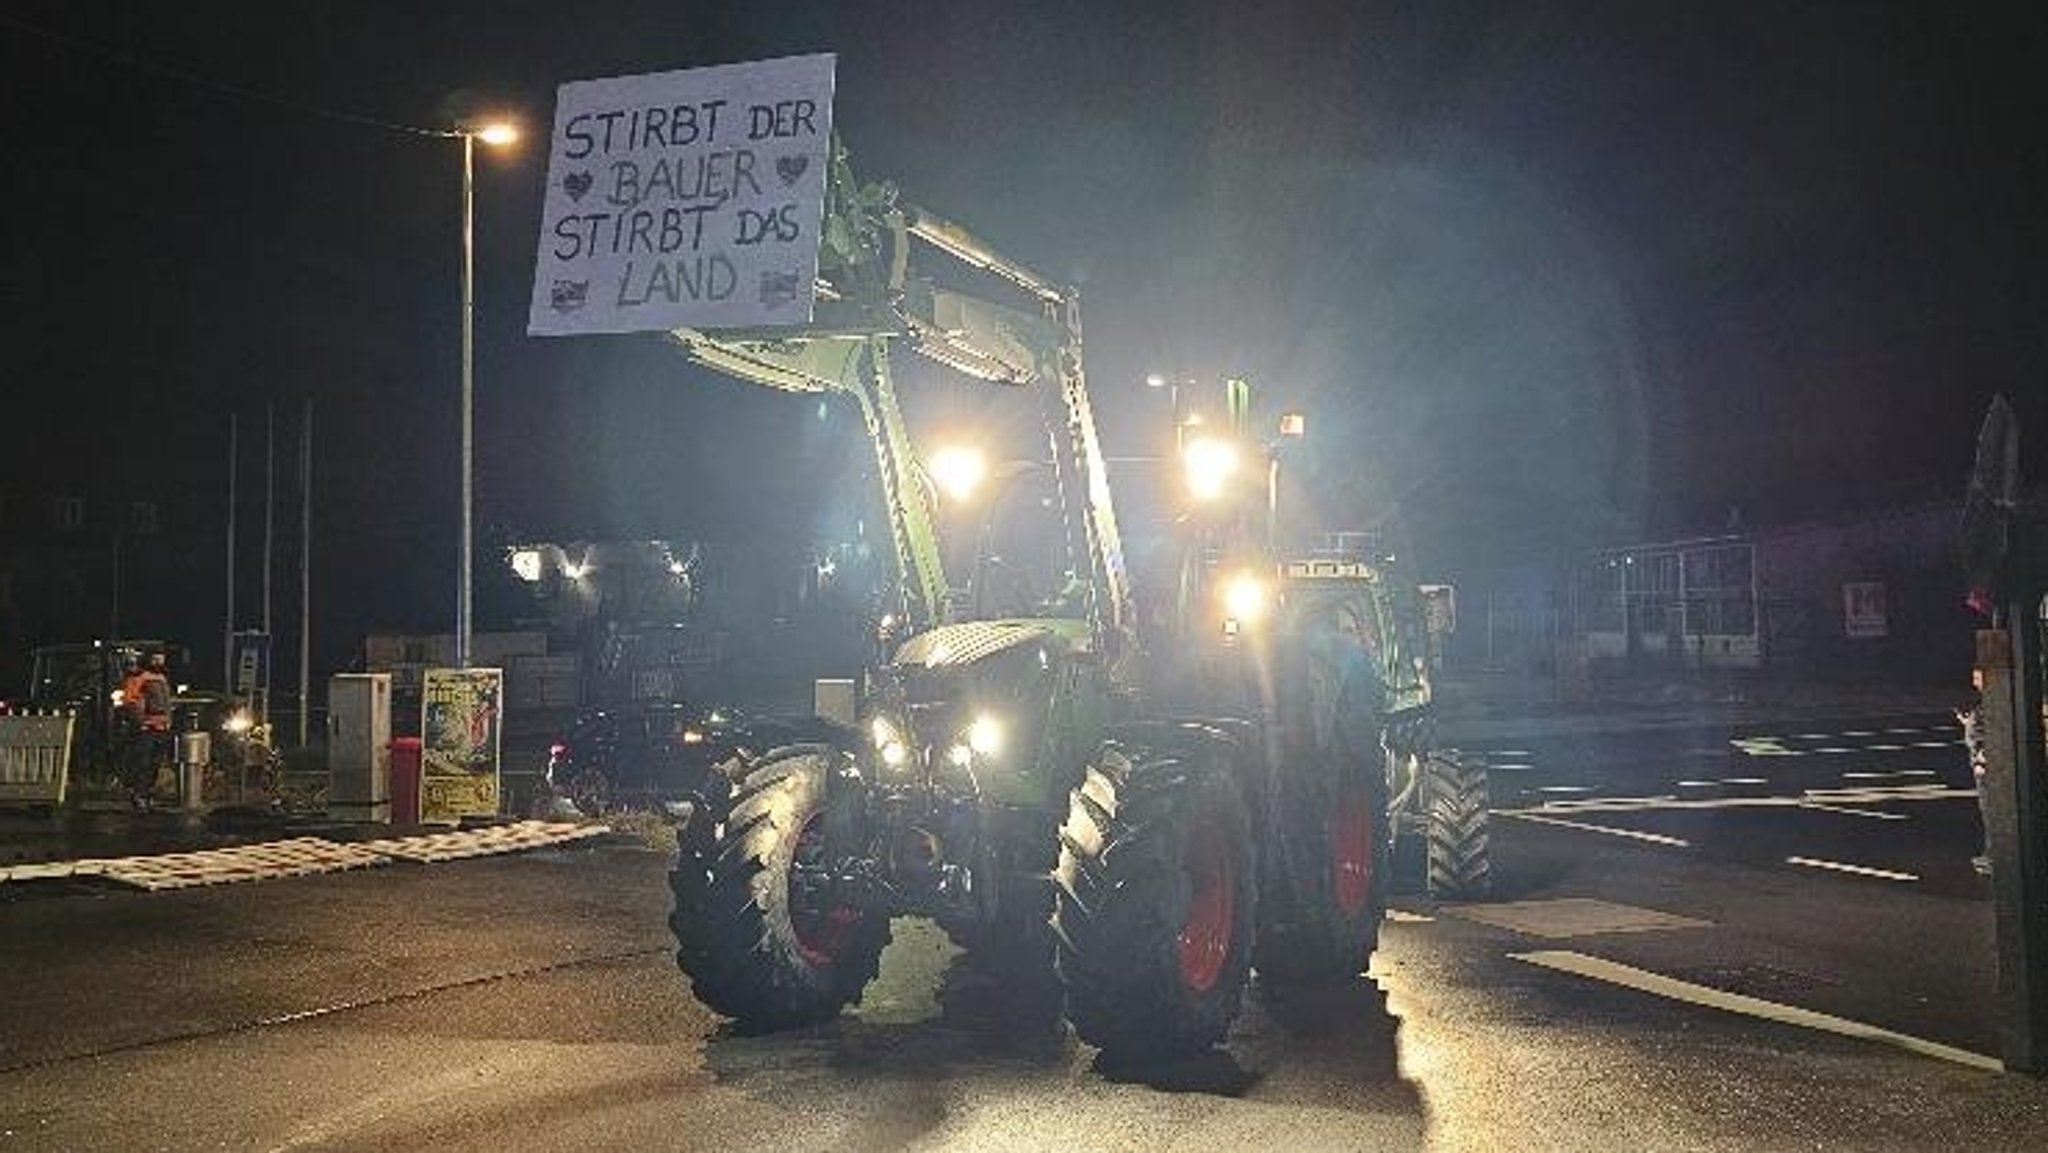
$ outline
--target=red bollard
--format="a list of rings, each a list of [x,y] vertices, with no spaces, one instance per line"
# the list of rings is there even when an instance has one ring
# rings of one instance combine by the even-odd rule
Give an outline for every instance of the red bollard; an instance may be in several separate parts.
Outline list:
[[[390,787],[392,823],[400,825],[417,825],[420,821],[422,739],[417,737],[397,737],[390,742]]]

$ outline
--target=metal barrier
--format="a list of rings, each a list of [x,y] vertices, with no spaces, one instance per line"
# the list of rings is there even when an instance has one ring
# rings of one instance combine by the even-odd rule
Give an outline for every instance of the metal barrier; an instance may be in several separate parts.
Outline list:
[[[61,805],[65,799],[72,751],[73,713],[55,713],[38,715],[0,715],[0,804]]]

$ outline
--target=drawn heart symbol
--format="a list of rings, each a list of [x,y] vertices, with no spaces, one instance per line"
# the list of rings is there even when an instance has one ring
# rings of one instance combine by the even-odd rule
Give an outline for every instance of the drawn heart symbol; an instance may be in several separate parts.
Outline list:
[[[565,174],[562,181],[563,188],[572,199],[579,202],[587,194],[594,184],[594,179],[590,171],[578,171]]]
[[[808,155],[794,155],[777,158],[776,170],[779,177],[786,187],[792,186],[801,178],[808,168]]]

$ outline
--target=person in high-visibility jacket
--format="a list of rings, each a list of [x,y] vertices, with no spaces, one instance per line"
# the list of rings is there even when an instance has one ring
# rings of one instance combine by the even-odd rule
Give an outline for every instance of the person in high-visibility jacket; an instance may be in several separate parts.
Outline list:
[[[144,812],[153,807],[157,777],[162,766],[169,758],[171,735],[171,688],[162,654],[158,653],[131,668],[123,679],[119,704],[124,729],[130,738],[127,785],[135,808]]]

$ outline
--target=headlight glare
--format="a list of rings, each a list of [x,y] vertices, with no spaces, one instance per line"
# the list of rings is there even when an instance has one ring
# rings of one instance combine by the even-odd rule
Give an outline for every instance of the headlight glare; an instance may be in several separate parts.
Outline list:
[[[1244,624],[1252,624],[1263,618],[1268,605],[1269,589],[1266,581],[1257,574],[1245,572],[1232,576],[1224,586],[1224,608],[1228,619]]]
[[[1003,729],[1000,721],[993,716],[983,715],[977,717],[969,726],[966,735],[967,746],[975,756],[991,757],[1000,752],[1003,742]]]

